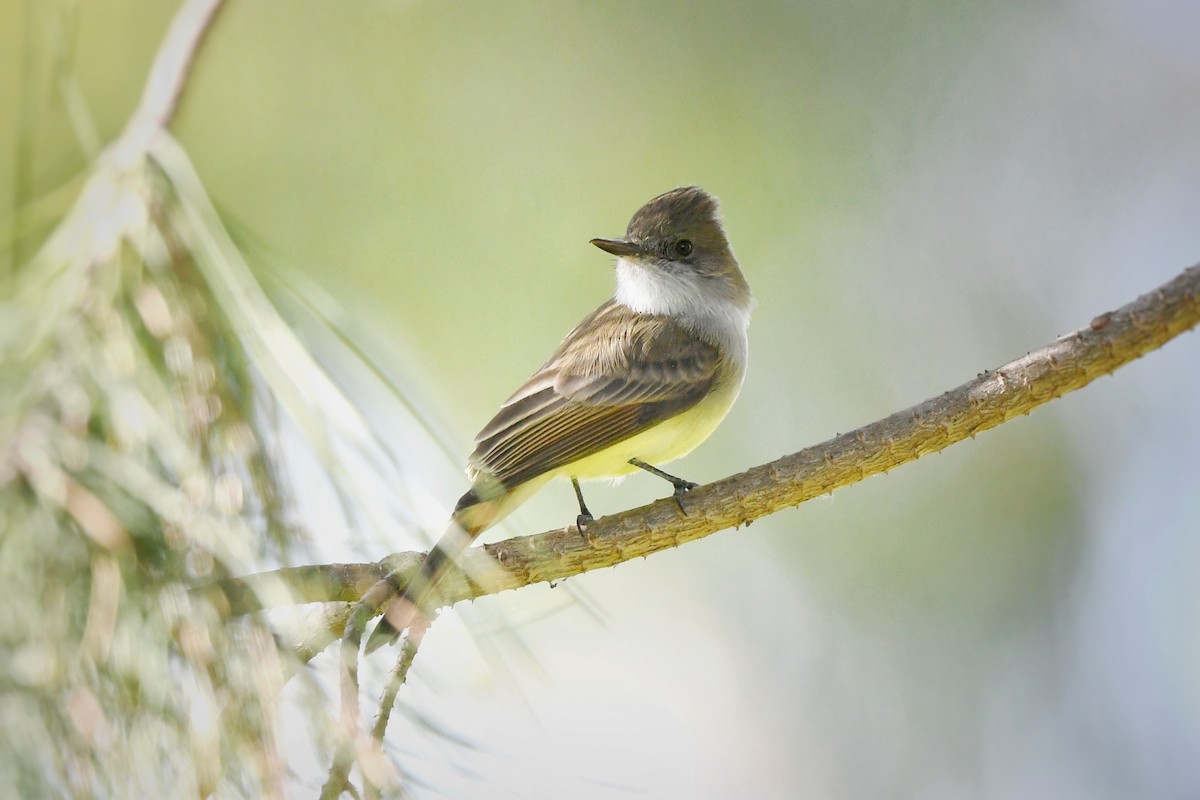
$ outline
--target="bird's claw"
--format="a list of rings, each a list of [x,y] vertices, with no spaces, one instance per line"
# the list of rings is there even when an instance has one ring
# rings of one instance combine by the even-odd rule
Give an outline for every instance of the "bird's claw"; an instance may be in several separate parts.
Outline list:
[[[690,481],[680,480],[675,486],[673,497],[678,508],[684,516],[688,515],[682,501],[683,496],[693,489],[699,488],[699,484]]]
[[[594,522],[594,518],[590,513],[586,514],[580,513],[576,519],[576,526],[579,533],[589,544],[592,540],[588,534],[587,530],[591,523]]]

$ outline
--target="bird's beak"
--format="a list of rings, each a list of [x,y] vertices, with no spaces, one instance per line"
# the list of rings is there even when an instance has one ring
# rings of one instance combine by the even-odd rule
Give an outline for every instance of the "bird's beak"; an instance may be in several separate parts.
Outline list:
[[[619,257],[635,257],[641,254],[641,250],[637,245],[622,239],[614,239],[594,238],[589,242],[604,251]]]

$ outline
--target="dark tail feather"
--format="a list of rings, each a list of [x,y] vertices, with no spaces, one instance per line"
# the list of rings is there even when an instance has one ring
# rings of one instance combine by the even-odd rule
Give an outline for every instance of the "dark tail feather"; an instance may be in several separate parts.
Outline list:
[[[497,520],[495,512],[504,498],[504,491],[494,492],[484,497],[478,484],[460,498],[457,504],[448,530],[423,560],[418,570],[393,602],[385,608],[385,613],[369,637],[366,648],[368,654],[385,645],[396,641],[401,632],[387,619],[386,608],[403,607],[397,604],[409,604],[419,613],[425,613],[424,605],[432,591],[442,579],[450,567],[477,536]]]
[[[400,604],[411,603],[416,610],[422,608],[419,604],[442,576],[453,559],[439,544],[430,551],[422,562],[417,573],[394,600],[385,607],[385,612],[372,632],[364,650],[368,655],[383,646],[395,642],[401,633],[389,620],[385,613],[387,609],[396,607]]]

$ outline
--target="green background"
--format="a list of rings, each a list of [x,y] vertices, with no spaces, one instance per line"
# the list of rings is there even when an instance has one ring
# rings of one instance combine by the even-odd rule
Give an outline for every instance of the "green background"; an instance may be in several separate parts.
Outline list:
[[[674,470],[706,482],[874,420],[1016,357],[1161,283],[1200,256],[1200,55],[1200,17],[1189,3],[1088,3],[348,2],[258,0],[228,3],[207,38],[173,127],[256,270],[314,282],[339,304],[344,325],[462,455],[493,409],[612,288],[611,260],[586,241],[619,233],[640,203],[678,184],[697,183],[721,197],[728,233],[759,302],[751,329],[752,366],[739,403],[713,438]],[[1200,521],[1200,348],[1190,336],[1097,384],[972,442],[733,533],[551,588],[493,597],[442,621],[420,656],[411,705],[477,745],[473,750],[408,729],[403,763],[451,797],[732,797],[1190,796],[1200,791],[1200,596],[1195,579]],[[96,147],[114,138],[131,110],[174,5],[143,0],[0,5],[0,216],[28,235],[0,259],[11,270],[68,205]],[[559,527],[575,515],[568,486],[551,485],[512,521],[511,532]],[[659,482],[638,477],[588,493],[594,512],[609,513],[663,495]],[[318,543],[317,554],[377,556],[419,541],[376,530],[368,538]],[[408,465],[427,472],[435,519],[466,485],[450,463]],[[379,429],[388,429],[388,405],[350,384]]]

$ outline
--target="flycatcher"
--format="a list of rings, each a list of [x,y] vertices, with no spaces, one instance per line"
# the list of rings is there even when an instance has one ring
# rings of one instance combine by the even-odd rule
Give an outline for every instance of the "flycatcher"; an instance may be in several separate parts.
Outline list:
[[[697,186],[677,188],[649,201],[633,215],[623,239],[592,239],[590,243],[616,257],[616,293],[568,334],[547,362],[502,405],[497,415],[478,433],[467,467],[473,486],[456,504],[449,530],[425,559],[418,574],[387,610],[368,643],[368,652],[393,639],[423,608],[424,595],[434,587],[447,567],[482,532],[501,520],[551,479],[562,474],[572,481],[581,511],[577,522],[582,531],[591,519],[579,486],[579,480],[621,477],[642,468],[673,483],[676,501],[696,485],[664,472],[657,467],[685,455],[706,439],[723,419],[739,393],[748,360],[747,329],[754,301],[720,222],[716,199]]]

